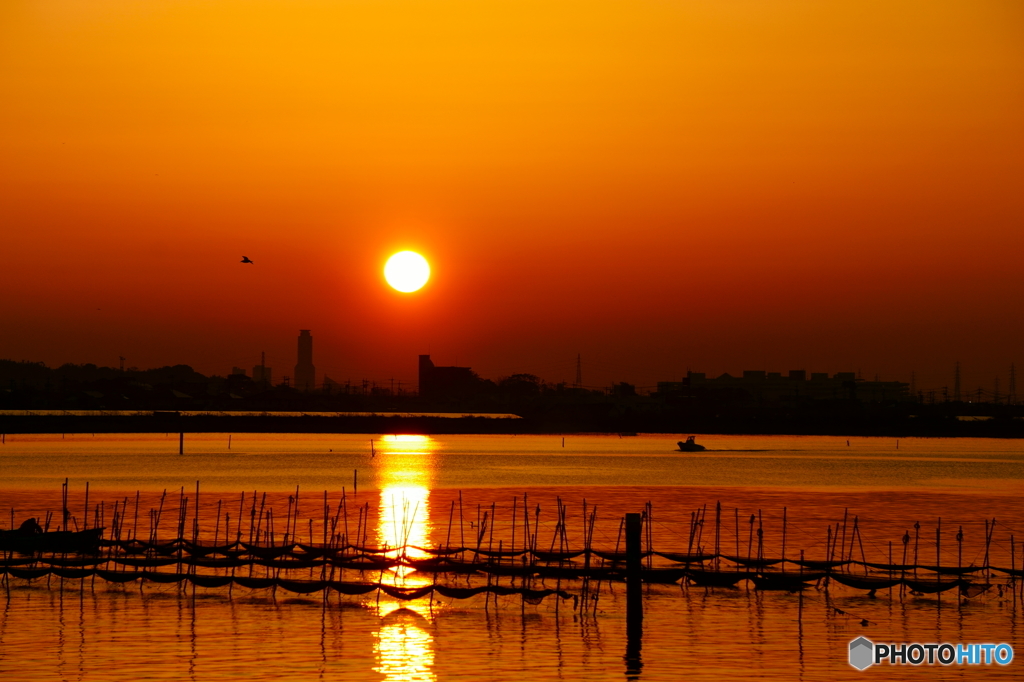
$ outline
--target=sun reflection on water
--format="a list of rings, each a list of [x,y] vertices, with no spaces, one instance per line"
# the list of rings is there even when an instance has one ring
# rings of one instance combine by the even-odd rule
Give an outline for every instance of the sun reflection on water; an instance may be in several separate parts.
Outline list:
[[[426,625],[421,615],[412,609],[395,605],[395,609],[382,619],[382,624],[375,634],[374,651],[378,662],[373,671],[383,674],[384,680],[397,682],[428,681],[437,680],[433,669],[434,661],[433,636],[421,625]]]
[[[393,547],[406,545],[405,556],[412,559],[427,558],[428,554],[408,546],[427,546],[431,529],[429,521],[429,499],[432,465],[430,457],[437,447],[435,441],[428,436],[418,435],[394,435],[383,437],[379,442],[378,478],[380,487],[378,542]],[[403,584],[426,584],[426,579],[414,578],[414,571],[406,567],[397,567],[394,572]],[[398,549],[387,555],[395,558],[402,554]]]
[[[431,455],[437,448],[436,442],[428,436],[412,435],[392,435],[375,442],[378,480],[380,488],[378,542],[392,547],[406,545],[404,556],[411,559],[428,558],[429,554],[411,546],[428,546],[431,528],[429,520],[429,498],[432,469]],[[374,650],[377,660],[375,671],[383,675],[385,680],[399,682],[433,680],[434,648],[433,637],[425,628],[431,615],[428,602],[422,599],[409,602],[382,600],[377,607],[382,622],[375,635]],[[409,567],[400,566],[391,570],[392,581],[398,586],[413,587],[429,584],[432,578]],[[396,557],[403,555],[401,550],[393,550],[387,556]]]

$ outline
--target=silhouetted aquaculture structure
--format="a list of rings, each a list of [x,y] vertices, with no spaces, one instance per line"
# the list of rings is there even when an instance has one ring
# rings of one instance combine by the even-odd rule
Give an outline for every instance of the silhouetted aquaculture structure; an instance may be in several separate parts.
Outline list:
[[[982,543],[975,543],[976,560],[964,562],[964,531],[959,525],[952,547],[947,540],[944,556],[942,519],[936,522],[933,536],[917,522],[892,543],[868,545],[884,556],[868,556],[857,515],[829,525],[813,551],[793,548],[786,507],[782,511],[781,531],[768,548],[762,511],[742,517],[738,508],[726,514],[720,503],[692,511],[685,522],[672,521],[677,547],[654,549],[655,509],[649,502],[641,513],[613,519],[618,525],[615,543],[600,548],[593,542],[598,508],[584,501],[581,517],[570,520],[569,507],[558,498],[553,520],[525,496],[513,498],[512,506],[476,506],[475,512],[463,508],[462,494],[451,502],[443,541],[416,545],[409,541],[419,511],[415,504],[393,500],[387,522],[393,542],[370,541],[371,509],[369,502],[358,503],[344,490],[333,502],[326,491],[305,509],[316,510],[302,519],[299,488],[289,497],[283,521],[267,503],[267,493],[241,493],[236,501],[219,500],[201,510],[199,484],[190,498],[183,489],[169,500],[166,490],[150,510],[140,508],[141,496],[90,506],[87,485],[82,519],[70,512],[65,482],[59,519],[50,511],[37,530],[14,529],[16,510],[11,509],[11,529],[0,533],[0,568],[8,590],[12,579],[103,580],[112,583],[145,582],[209,588],[277,589],[300,594],[366,595],[377,592],[402,600],[430,597],[516,596],[533,605],[550,596],[572,600],[574,609],[596,611],[603,583],[628,582],[627,597],[643,583],[681,584],[685,588],[734,588],[745,581],[756,589],[798,591],[815,584],[827,592],[833,584],[874,595],[881,589],[920,596],[954,590],[963,598],[974,598],[992,590],[1018,598],[1017,579],[1024,575],[1018,563],[1016,537],[1010,533],[996,541],[997,519],[985,519]],[[403,584],[417,574],[416,585]],[[997,549],[1001,562],[991,561]]]

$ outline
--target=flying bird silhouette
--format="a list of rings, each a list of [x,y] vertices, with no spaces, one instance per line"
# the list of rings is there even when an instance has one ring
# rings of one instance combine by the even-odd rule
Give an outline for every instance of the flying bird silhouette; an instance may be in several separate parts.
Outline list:
[[[243,256],[243,258],[240,262],[244,264],[252,264],[255,263],[246,256]]]

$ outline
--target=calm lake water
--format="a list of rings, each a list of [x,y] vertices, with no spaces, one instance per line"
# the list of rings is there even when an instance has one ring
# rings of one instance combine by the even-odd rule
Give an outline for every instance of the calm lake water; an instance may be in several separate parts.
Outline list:
[[[612,550],[621,545],[621,517],[651,504],[650,542],[657,551],[714,550],[746,555],[755,541],[752,514],[763,529],[764,554],[778,556],[785,536],[787,556],[825,559],[830,531],[851,530],[842,547],[869,561],[919,561],[953,566],[983,563],[989,529],[989,564],[1021,567],[1024,530],[1024,442],[1002,440],[704,436],[707,453],[674,453],[676,437],[504,436],[256,435],[186,434],[184,455],[178,455],[178,436],[77,436],[8,436],[0,449],[0,528],[33,516],[55,528],[60,518],[62,483],[68,478],[71,525],[111,525],[116,506],[124,534],[172,539],[180,507],[204,539],[250,537],[253,504],[274,511],[261,530],[319,543],[326,529],[373,544],[520,547],[527,532],[536,534],[541,549],[582,546],[586,518],[593,520],[593,547]],[[551,597],[534,606],[517,597],[401,600],[375,594],[361,597],[255,590],[46,578],[30,581],[7,577],[0,595],[0,680],[217,680],[340,679],[355,680],[626,679],[625,586],[604,582],[586,610]],[[883,675],[888,679],[1021,678],[1024,652],[1021,586],[996,587],[976,597],[901,595],[898,589],[879,591],[875,598],[842,586],[793,593],[756,591],[745,581],[737,590],[657,585],[646,586],[641,668],[629,676],[644,680],[710,679],[827,680]],[[847,664],[847,642],[862,635],[877,642],[1008,642],[1019,655],[1010,666],[895,666],[858,672]],[[388,571],[383,580],[404,586],[428,585],[434,576]],[[438,578],[462,586],[487,583],[481,575]],[[533,585],[579,592],[579,584],[550,579]],[[693,513],[705,514],[699,541],[690,533]],[[558,529],[558,504],[564,504],[564,533]]]

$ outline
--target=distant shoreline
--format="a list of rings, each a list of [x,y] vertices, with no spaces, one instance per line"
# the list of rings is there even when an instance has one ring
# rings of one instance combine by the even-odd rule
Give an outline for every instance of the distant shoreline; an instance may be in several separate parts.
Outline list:
[[[1017,420],[963,421],[952,419],[925,419],[911,418],[873,422],[866,420],[754,420],[724,417],[711,420],[677,419],[670,423],[631,419],[609,419],[600,425],[592,421],[481,413],[362,413],[204,413],[145,412],[129,414],[0,414],[0,434],[115,433],[360,433],[444,435],[449,434],[552,434],[583,433],[632,435],[638,433],[682,434],[799,435],[866,437],[955,437],[1024,438],[1024,422]]]

